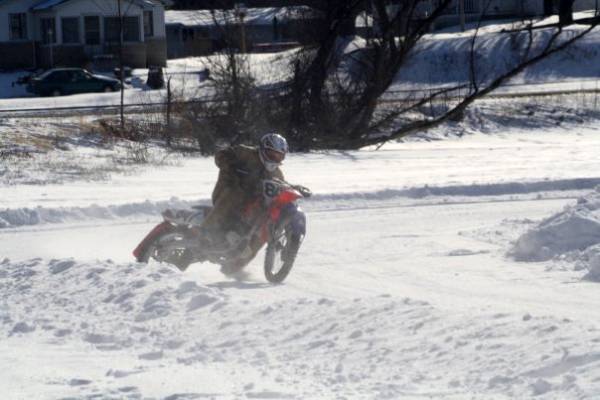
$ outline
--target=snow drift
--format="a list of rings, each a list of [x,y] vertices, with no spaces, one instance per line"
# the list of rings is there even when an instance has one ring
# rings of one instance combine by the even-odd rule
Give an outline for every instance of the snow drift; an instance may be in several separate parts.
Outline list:
[[[186,209],[191,207],[192,203],[174,197],[169,200],[165,201],[152,202],[148,200],[144,202],[105,206],[95,205],[91,205],[87,207],[71,207],[49,208],[42,207],[30,208],[20,208],[0,210],[0,229],[49,223],[60,223],[70,221],[87,221],[91,219],[106,219],[123,218],[146,215],[157,216],[162,211],[168,208],[182,208]],[[205,204],[210,201],[204,200],[192,204]]]
[[[568,206],[561,212],[544,220],[538,225],[520,237],[517,241],[512,251],[514,258],[520,261],[543,261],[548,260],[558,255],[572,252],[576,253],[579,267],[585,266],[586,262],[592,277],[600,278],[600,186],[596,186],[595,191],[578,199],[577,204],[573,206]]]

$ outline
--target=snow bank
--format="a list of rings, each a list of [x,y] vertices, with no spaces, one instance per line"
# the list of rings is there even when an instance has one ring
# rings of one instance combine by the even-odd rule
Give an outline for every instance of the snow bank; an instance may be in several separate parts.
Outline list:
[[[576,263],[576,270],[587,269],[588,273],[586,276],[587,279],[595,281],[600,281],[600,244],[589,247],[584,251],[579,258]]]
[[[468,82],[470,75],[469,59],[472,37],[468,35],[456,34],[432,34],[425,37],[415,50],[406,66],[399,73],[394,84],[395,90],[408,89],[425,85],[442,85]],[[537,64],[530,67],[510,81],[514,84],[555,83],[560,80],[583,79],[597,79],[598,75],[597,65],[600,61],[600,53],[597,45],[600,40],[600,30],[594,30],[567,50],[553,55]],[[478,81],[485,82],[513,68],[520,60],[520,54],[523,50],[522,43],[527,43],[526,33],[510,34],[482,31],[479,36],[475,45],[477,76]],[[541,30],[534,35],[533,54],[537,54],[554,32],[553,30]],[[580,25],[568,29],[562,38],[568,38],[581,30]]]
[[[542,261],[550,259],[555,256],[569,252],[583,252],[578,256],[579,264],[587,262],[590,269],[590,274],[600,279],[600,245],[600,218],[600,186],[596,186],[595,191],[578,199],[577,204],[573,206],[567,206],[565,210],[543,221],[537,226],[520,237],[514,246],[512,253],[515,259],[522,261]]]
[[[546,197],[552,192],[574,191],[585,190],[600,184],[600,178],[581,178],[579,179],[547,180],[536,182],[507,182],[503,183],[439,186],[431,186],[427,185],[402,189],[389,189],[368,191],[340,192],[315,194],[309,201],[303,201],[304,207],[311,211],[335,208],[355,207],[357,201],[361,203],[368,202],[389,201],[403,199],[422,199],[429,198],[433,199],[443,197],[445,202],[451,201],[447,197],[452,197],[461,201],[467,198],[486,196],[501,196],[535,194]],[[157,216],[164,210],[168,208],[179,208],[188,209],[197,204],[210,204],[210,200],[186,201],[173,197],[166,201],[149,201],[103,206],[93,204],[89,206],[50,208],[44,207],[30,208],[26,207],[0,210],[0,229],[45,224],[135,217],[144,216]]]
[[[10,209],[0,210],[0,228],[6,228],[41,224],[48,223],[57,223],[77,221],[82,221],[92,219],[105,219],[124,218],[138,216],[156,216],[162,211],[168,208],[189,208],[194,204],[206,203],[209,201],[193,202],[183,201],[175,197],[167,201],[131,203],[127,204],[103,206],[95,205],[83,207],[45,208],[43,207]]]
[[[371,200],[387,200],[402,197],[420,199],[432,196],[459,196],[470,197],[511,195],[535,193],[550,191],[564,191],[588,189],[600,184],[600,178],[575,178],[577,179],[547,180],[535,182],[509,182],[482,184],[436,186],[425,185],[420,187],[414,187],[403,189],[389,189],[367,192],[334,193],[328,194],[317,194],[311,199],[316,200],[354,200],[358,199]]]

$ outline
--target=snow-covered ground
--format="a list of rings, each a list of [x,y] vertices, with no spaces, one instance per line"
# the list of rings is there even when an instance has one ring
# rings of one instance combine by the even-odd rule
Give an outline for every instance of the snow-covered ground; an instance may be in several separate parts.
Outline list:
[[[93,141],[56,139],[63,149],[14,163],[31,170],[12,181],[3,179],[0,187],[0,388],[11,399],[161,398],[166,399],[349,399],[494,398],[589,399],[600,394],[600,300],[597,283],[590,275],[598,261],[592,245],[575,240],[578,253],[546,239],[576,233],[578,226],[598,239],[597,210],[600,203],[593,189],[600,184],[600,126],[592,124],[586,128],[575,126],[525,130],[389,144],[378,150],[291,155],[284,166],[288,179],[313,188],[315,197],[303,203],[308,215],[308,234],[294,268],[284,285],[269,285],[262,275],[262,253],[236,280],[223,276],[213,264],[195,264],[185,273],[158,263],[143,265],[132,262],[131,249],[159,219],[159,210],[170,205],[185,207],[208,199],[217,173],[211,158],[177,158],[163,165],[109,170],[97,177],[93,168],[77,170],[76,177],[67,177],[65,163],[104,163],[111,153],[118,159],[119,148],[98,147]],[[49,159],[64,160],[52,171],[34,171],[35,165],[45,166]],[[544,256],[524,263],[523,249]],[[549,218],[571,224],[548,224]]]
[[[284,168],[288,180],[309,186],[316,195],[302,204],[308,215],[308,234],[289,278],[281,285],[269,285],[262,275],[262,253],[237,278],[223,276],[213,264],[194,264],[184,274],[167,265],[134,263],[131,250],[160,219],[160,210],[208,202],[217,171],[211,158],[177,156],[150,144],[148,166],[131,163],[137,145],[102,138],[92,117],[58,119],[0,119],[0,390],[9,399],[483,399],[592,399],[600,397],[600,157],[600,126],[596,95],[533,100],[484,100],[468,111],[460,124],[451,123],[406,142],[389,144],[378,150],[289,155]],[[443,32],[423,42],[427,52],[419,53],[394,89],[411,89],[411,85],[441,85],[465,79],[459,55],[468,42],[468,34]],[[597,33],[575,50],[521,76],[513,83],[530,85],[527,90],[597,88]],[[117,93],[44,98],[0,99],[0,109],[47,107],[116,103]],[[201,96],[202,84],[197,78],[207,59],[189,59],[170,62],[168,71],[182,97]],[[266,84],[276,81],[287,71],[285,53],[253,56],[250,61]],[[164,98],[164,92],[143,90],[144,71],[136,71],[127,101],[149,103]],[[508,43],[487,41],[489,53],[499,57]],[[1,93],[16,91],[1,77]],[[495,65],[494,57],[481,57],[485,65]],[[499,26],[483,29],[483,41],[488,33]],[[510,93],[524,88],[508,86]],[[570,80],[558,88],[557,80]]]

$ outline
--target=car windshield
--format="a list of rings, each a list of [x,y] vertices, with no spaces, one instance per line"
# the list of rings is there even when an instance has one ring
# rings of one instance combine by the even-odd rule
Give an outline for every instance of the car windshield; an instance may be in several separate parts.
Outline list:
[[[52,69],[51,70],[43,71],[39,73],[34,75],[34,78],[43,79],[50,75],[52,73],[56,71],[57,70]]]

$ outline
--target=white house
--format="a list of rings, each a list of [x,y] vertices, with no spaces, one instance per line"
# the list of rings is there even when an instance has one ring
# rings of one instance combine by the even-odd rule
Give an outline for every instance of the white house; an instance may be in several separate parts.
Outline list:
[[[31,68],[54,66],[79,66],[91,61],[98,56],[115,56],[119,53],[120,25],[118,8],[119,0],[0,0],[0,69]],[[123,53],[125,64],[132,67],[141,67],[166,64],[166,35],[164,17],[166,0],[120,0],[123,19],[123,32],[124,40]]]

